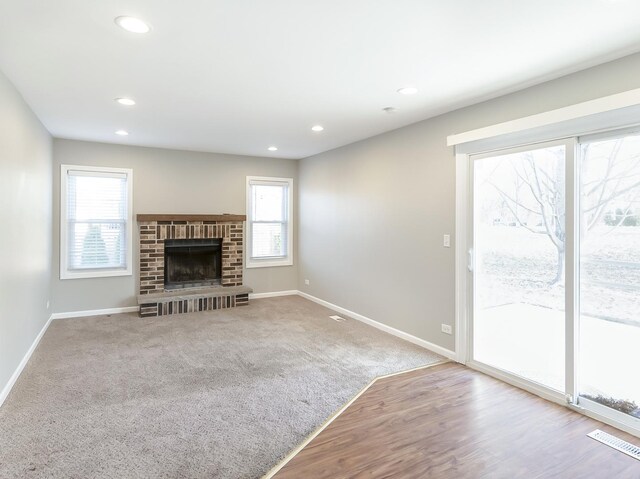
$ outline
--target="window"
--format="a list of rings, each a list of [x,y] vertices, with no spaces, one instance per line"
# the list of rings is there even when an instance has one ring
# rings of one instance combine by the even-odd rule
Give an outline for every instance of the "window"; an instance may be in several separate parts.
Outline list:
[[[126,169],[62,165],[61,170],[61,241],[60,274],[61,279],[85,278],[132,275],[131,255],[132,247],[132,170]]]
[[[293,179],[287,178],[247,177],[247,209],[248,213],[247,226],[247,268],[292,265],[293,261],[292,238],[292,223],[291,218]]]

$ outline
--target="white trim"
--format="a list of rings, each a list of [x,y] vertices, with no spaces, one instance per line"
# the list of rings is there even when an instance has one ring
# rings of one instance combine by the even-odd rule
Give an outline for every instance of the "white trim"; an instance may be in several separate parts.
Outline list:
[[[269,177],[253,176],[246,176],[246,228],[245,269],[268,267],[293,266],[294,248],[293,227],[294,213],[293,198],[294,178]],[[284,214],[286,216],[287,232],[287,255],[283,257],[269,258],[251,258],[253,221],[251,203],[252,205],[251,190],[251,186],[255,183],[277,186],[287,185],[287,202]]]
[[[633,435],[640,438],[640,419],[628,415],[583,397],[579,397],[577,404],[569,404],[568,406],[572,409],[585,415]]]
[[[457,134],[447,135],[447,146],[453,146],[480,140],[484,140],[506,134],[510,134],[547,126],[584,117],[640,104],[640,88],[576,104],[561,108],[509,121]]]
[[[256,299],[276,297],[296,295],[300,293],[296,290],[284,290],[286,291],[281,291],[261,293],[253,293],[249,294],[249,299]]]
[[[474,303],[475,273],[472,273],[468,279],[469,296],[467,300],[467,338],[469,349],[467,365],[473,368],[542,397],[563,404],[567,403],[568,395],[573,401],[573,395],[569,392],[574,390],[575,380],[574,375],[569,373],[567,366],[569,358],[574,357],[575,350],[569,346],[569,340],[574,337],[574,324],[573,319],[577,306],[569,295],[573,292],[574,278],[574,264],[568,259],[566,265],[565,316],[565,364],[566,380],[564,393],[557,392],[528,378],[523,377],[500,368],[479,362],[474,357]],[[468,158],[467,169],[462,171],[467,173],[470,179],[467,189],[468,200],[466,214],[467,226],[470,231],[468,238],[469,248],[475,248],[475,233],[474,200],[475,192],[474,175],[475,161],[496,156],[500,156],[537,149],[559,146],[565,146],[565,201],[567,205],[575,193],[574,176],[574,157],[577,146],[574,138],[559,140],[554,140],[504,149],[490,154],[485,153],[474,155],[455,155]],[[567,234],[567,253],[573,253],[573,235],[569,229],[573,227],[574,221],[574,210],[566,208],[567,216],[566,220]]]
[[[125,269],[113,269],[105,268],[104,270],[94,269],[79,271],[73,271],[73,272],[65,270],[65,272],[61,271],[64,266],[61,262],[60,280],[96,278],[108,277],[131,276],[132,274],[129,267]],[[61,254],[61,261],[62,259],[62,252]]]
[[[468,340],[469,308],[469,288],[470,282],[468,265],[469,261],[468,257],[471,246],[469,236],[470,231],[468,227],[470,207],[470,189],[469,154],[456,154],[456,211],[455,242],[455,343],[456,361],[465,365],[469,358],[468,351],[469,344]]]
[[[92,310],[79,311],[56,313],[52,314],[52,319],[59,319],[74,318],[95,316],[113,314],[127,313],[131,312],[135,312],[139,311],[139,306],[132,306],[130,307],[123,307]]]
[[[293,264],[293,257],[289,255],[281,259],[275,259],[271,258],[267,259],[255,259],[249,260],[248,255],[246,261],[245,268],[248,269],[271,267],[292,266]]]
[[[407,341],[450,359],[455,360],[456,356],[455,352],[442,347],[419,338],[402,331],[379,322],[321,299],[300,291],[298,291],[298,295],[349,317],[367,324],[392,335]]]
[[[502,370],[471,360],[467,364],[468,367],[493,377],[506,383],[524,390],[545,399],[560,405],[567,406],[566,400],[564,394],[558,391],[551,390],[544,386]]]
[[[576,402],[579,390],[578,383],[578,372],[580,337],[580,304],[579,300],[580,256],[580,234],[575,234],[580,228],[580,196],[578,144],[576,138],[567,140],[565,147],[565,264],[565,394],[568,403]]]
[[[627,127],[610,129],[594,133],[583,135],[578,135],[577,142],[580,145],[587,143],[606,140],[622,138],[626,136],[632,136],[640,134],[640,125]]]
[[[47,330],[53,319],[53,315],[51,315],[33,342],[16,369],[0,393],[0,407],[2,406],[28,362],[43,336]]]
[[[63,164],[60,168],[60,256],[60,280],[104,277],[131,276],[133,272],[133,231],[134,227],[133,216],[133,169],[123,168],[101,167]],[[68,252],[67,229],[68,224],[67,197],[68,190],[67,185],[68,172],[74,170],[99,173],[122,174],[126,176],[127,186],[127,216],[125,225],[126,231],[126,268],[114,268],[94,269],[79,271],[67,269]]]

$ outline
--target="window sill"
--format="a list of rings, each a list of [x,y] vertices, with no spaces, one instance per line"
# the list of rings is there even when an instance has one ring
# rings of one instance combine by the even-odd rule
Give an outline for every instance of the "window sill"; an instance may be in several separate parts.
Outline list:
[[[72,272],[70,271],[60,271],[60,280],[75,279],[85,279],[94,278],[111,277],[132,276],[132,271],[129,269],[125,270],[106,270],[102,271],[96,270]]]
[[[267,267],[292,266],[294,261],[290,258],[286,258],[284,259],[280,259],[276,260],[272,259],[258,260],[247,260],[246,265],[246,269],[260,268]]]

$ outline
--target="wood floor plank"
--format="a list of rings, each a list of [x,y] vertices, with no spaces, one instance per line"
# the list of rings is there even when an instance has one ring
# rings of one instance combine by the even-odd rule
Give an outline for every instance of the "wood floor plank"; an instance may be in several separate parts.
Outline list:
[[[634,437],[485,375],[454,363],[450,363],[382,379],[375,383],[281,469],[274,477],[278,479],[311,478],[315,479],[406,478],[452,478],[461,479],[565,478],[640,479],[640,462],[587,437],[586,433],[599,428],[638,445],[640,441]]]

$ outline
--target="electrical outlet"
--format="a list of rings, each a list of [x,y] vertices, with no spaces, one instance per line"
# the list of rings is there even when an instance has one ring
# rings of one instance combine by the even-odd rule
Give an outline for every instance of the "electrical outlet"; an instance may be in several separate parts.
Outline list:
[[[50,307],[50,302],[51,301],[47,300],[46,305],[46,309],[49,309]]]
[[[310,281],[309,279],[305,279],[305,285],[310,285]]]
[[[445,323],[441,324],[441,328],[442,332],[448,334],[452,334],[452,325],[444,324]]]
[[[451,245],[450,240],[450,236],[449,234],[445,234],[443,238],[443,246],[449,248]]]

